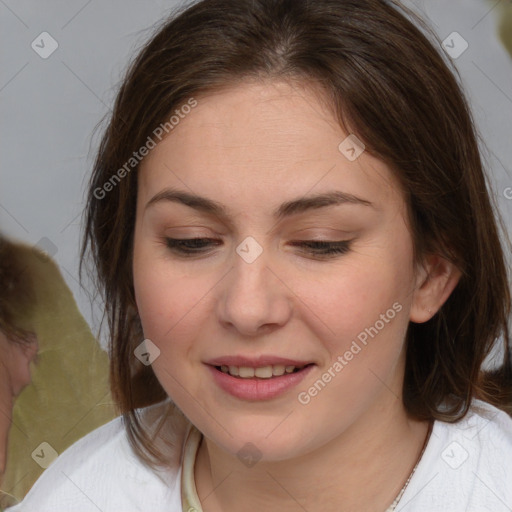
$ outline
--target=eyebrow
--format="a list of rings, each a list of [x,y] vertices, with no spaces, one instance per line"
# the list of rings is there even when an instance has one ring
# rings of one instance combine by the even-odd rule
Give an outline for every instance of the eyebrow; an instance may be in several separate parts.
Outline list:
[[[302,197],[282,203],[279,207],[274,210],[273,217],[277,220],[281,220],[287,217],[305,212],[311,210],[332,206],[348,204],[365,206],[377,209],[373,203],[367,200],[345,192],[335,190],[325,193]],[[227,220],[229,217],[228,211],[225,206],[218,202],[208,198],[175,189],[165,189],[158,193],[149,200],[145,207],[146,209],[151,206],[161,202],[174,202],[182,204],[204,213],[209,214]]]

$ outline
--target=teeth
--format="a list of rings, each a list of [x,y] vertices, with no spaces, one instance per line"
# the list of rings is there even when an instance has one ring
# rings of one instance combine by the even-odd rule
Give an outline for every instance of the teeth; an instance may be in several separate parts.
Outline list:
[[[272,371],[273,375],[278,376],[280,376],[284,374],[285,372],[285,366],[283,365],[276,365],[272,366]]]
[[[255,377],[263,379],[268,379],[274,376],[281,376],[285,374],[293,373],[296,367],[292,365],[287,366],[283,365],[270,365],[258,368],[246,367],[242,367],[222,365],[220,368],[223,373],[242,378],[253,378]]]
[[[259,368],[255,369],[254,373],[256,377],[263,378],[271,378],[273,374],[272,370],[272,366],[266,366]]]
[[[239,370],[239,376],[243,378],[251,378],[255,376],[255,372],[254,368],[246,367],[240,367]]]

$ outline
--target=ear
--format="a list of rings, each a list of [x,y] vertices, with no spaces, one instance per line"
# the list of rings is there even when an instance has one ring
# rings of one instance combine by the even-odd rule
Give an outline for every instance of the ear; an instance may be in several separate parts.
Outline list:
[[[455,288],[458,283],[461,276],[460,270],[452,263],[438,255],[430,255],[425,258],[422,266],[417,273],[416,282],[410,312],[410,321],[417,323],[423,323],[429,320],[436,314]]]

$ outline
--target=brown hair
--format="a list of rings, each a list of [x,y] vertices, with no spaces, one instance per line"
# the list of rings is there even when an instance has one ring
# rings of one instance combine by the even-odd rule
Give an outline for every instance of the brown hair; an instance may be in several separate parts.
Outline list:
[[[417,263],[428,253],[436,253],[452,261],[463,272],[459,284],[438,313],[427,323],[408,325],[403,402],[412,417],[458,422],[467,412],[473,396],[504,408],[510,405],[511,363],[509,345],[510,290],[506,266],[471,115],[457,80],[442,56],[428,38],[421,21],[398,3],[372,0],[203,0],[175,13],[155,34],[132,63],[122,84],[98,152],[89,189],[82,254],[92,256],[110,325],[111,389],[125,418],[129,437],[136,451],[147,460],[159,460],[158,453],[140,424],[136,408],[167,398],[151,369],[140,364],[132,353],[143,337],[135,306],[131,259],[136,208],[137,172],[124,165],[174,109],[192,98],[249,80],[284,80],[317,83],[339,121],[366,144],[366,150],[389,165],[404,190]],[[505,349],[504,363],[493,373],[481,371],[482,363],[500,338]],[[106,183],[116,175],[120,178],[104,193]]]
[[[21,319],[31,315],[27,313],[35,307],[35,301],[34,286],[31,274],[22,257],[25,249],[7,240],[4,236],[0,235],[0,330],[10,342],[29,343],[34,340],[35,334],[25,325],[26,321]]]

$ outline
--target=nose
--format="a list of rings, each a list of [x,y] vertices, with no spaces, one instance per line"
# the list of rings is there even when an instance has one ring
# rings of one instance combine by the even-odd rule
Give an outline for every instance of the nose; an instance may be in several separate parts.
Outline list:
[[[217,305],[217,314],[220,321],[225,328],[235,330],[240,334],[251,336],[266,334],[285,325],[292,315],[292,300],[290,291],[276,273],[267,264],[266,258],[262,255],[255,261],[249,263],[237,256],[233,267],[221,284],[220,295]]]

